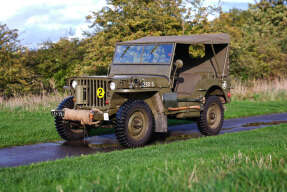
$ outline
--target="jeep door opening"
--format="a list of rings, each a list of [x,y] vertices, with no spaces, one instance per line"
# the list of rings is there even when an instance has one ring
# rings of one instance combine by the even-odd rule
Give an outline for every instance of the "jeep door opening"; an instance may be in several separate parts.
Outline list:
[[[230,102],[229,56],[229,47],[230,39],[228,34],[205,34],[201,35],[145,37],[136,40],[117,43],[113,60],[108,76],[91,76],[71,78],[67,81],[71,96],[63,100],[56,109],[51,111],[55,119],[55,125],[58,133],[64,140],[79,140],[87,136],[88,130],[106,125],[114,125],[116,136],[120,144],[126,147],[138,147],[147,144],[155,132],[164,133],[168,131],[167,118],[186,119],[192,119],[196,120],[200,132],[205,135],[216,135],[221,130],[224,118],[224,109],[223,104]]]

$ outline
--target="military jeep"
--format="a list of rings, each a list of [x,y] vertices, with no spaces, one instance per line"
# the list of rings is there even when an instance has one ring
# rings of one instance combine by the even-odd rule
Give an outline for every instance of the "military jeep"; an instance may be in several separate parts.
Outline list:
[[[71,96],[63,100],[56,109],[51,112],[55,119],[55,125],[58,133],[64,140],[80,140],[87,136],[88,130],[109,125],[114,127],[116,136],[120,144],[126,147],[138,147],[147,144],[155,133],[166,133],[168,129],[167,119],[191,119],[196,120],[199,130],[204,135],[217,135],[221,130],[224,118],[224,109],[223,104],[230,102],[230,81],[228,77],[229,67],[229,45],[230,39],[227,34],[202,34],[204,35],[146,37],[135,40],[117,43],[113,59],[107,76],[87,76],[68,79],[68,86]]]

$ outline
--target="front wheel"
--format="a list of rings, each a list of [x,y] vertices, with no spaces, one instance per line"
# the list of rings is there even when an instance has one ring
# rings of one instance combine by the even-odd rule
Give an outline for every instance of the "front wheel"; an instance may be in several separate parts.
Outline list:
[[[200,116],[200,117],[197,122],[199,130],[203,135],[207,135],[208,136],[213,135],[217,135],[220,131],[222,127],[224,119],[224,111],[221,100],[216,96],[209,96],[204,106],[204,109],[201,111]]]
[[[128,101],[121,106],[116,115],[116,128],[115,130],[116,136],[120,144],[126,147],[139,147],[144,145],[148,143],[152,135],[153,131],[154,122],[153,121],[153,115],[151,110],[145,102],[141,100],[136,100],[132,101]]]
[[[85,136],[85,130],[79,122],[75,122],[71,121],[63,120],[62,117],[55,117],[55,123],[56,129],[59,135],[65,140],[69,141],[78,140],[82,140]],[[57,110],[62,110],[65,108],[73,109],[74,105],[73,96],[65,98],[62,102],[61,102],[57,108]]]

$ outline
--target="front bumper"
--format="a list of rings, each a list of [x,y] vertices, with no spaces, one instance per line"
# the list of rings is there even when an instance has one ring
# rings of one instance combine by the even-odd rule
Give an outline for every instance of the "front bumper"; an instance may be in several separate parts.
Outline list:
[[[102,121],[109,121],[109,114],[107,113],[105,113],[97,109],[91,110],[78,110],[65,108],[62,110],[51,110],[51,115],[56,118],[59,117],[63,119],[64,120],[76,121],[80,121],[82,125],[92,125],[97,124]]]

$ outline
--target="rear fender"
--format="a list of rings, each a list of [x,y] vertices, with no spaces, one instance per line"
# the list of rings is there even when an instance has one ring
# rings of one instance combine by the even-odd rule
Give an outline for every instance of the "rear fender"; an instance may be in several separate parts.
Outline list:
[[[228,102],[227,99],[227,97],[225,93],[221,87],[217,86],[213,86],[211,87],[210,87],[206,93],[205,97],[212,96],[216,96],[220,97],[220,99],[223,104]]]

